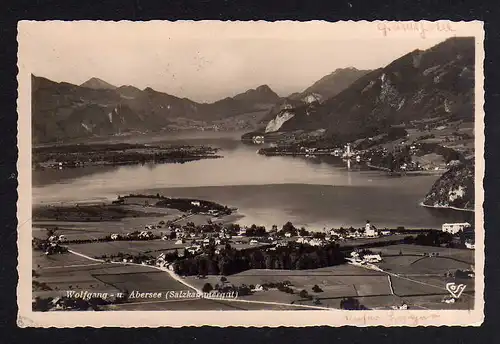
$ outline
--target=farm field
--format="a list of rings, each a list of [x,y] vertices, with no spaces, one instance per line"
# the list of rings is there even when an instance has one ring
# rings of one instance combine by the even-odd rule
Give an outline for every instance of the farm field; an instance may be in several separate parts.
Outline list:
[[[45,228],[52,228],[57,227],[57,234],[66,236],[68,240],[101,238],[107,235],[115,233],[121,234],[129,232],[144,230],[146,225],[157,225],[161,220],[166,221],[169,219],[165,217],[140,217],[136,218],[127,218],[120,221],[92,222],[76,222],[54,221],[37,221],[34,225],[33,236],[41,238],[46,238],[46,233]],[[167,229],[161,228],[152,231],[155,235]]]
[[[299,296],[300,290],[305,290],[311,295],[322,300],[335,299],[336,308],[343,297],[354,297],[368,295],[386,295],[391,293],[387,276],[379,272],[364,269],[350,265],[340,265],[340,266],[310,270],[263,270],[253,269],[235,275],[227,276],[227,283],[237,286],[244,284],[251,285],[289,281],[295,294],[290,294],[274,289],[256,292],[251,295],[242,297],[242,299],[258,301],[270,301],[288,303],[303,303],[312,305],[312,301],[304,300]],[[195,277],[189,277],[185,280],[201,289],[205,283],[221,284],[220,276],[207,276],[207,278],[199,279]],[[316,293],[311,290],[314,285],[318,285],[323,291]]]
[[[83,254],[93,257],[105,255],[109,256],[118,254],[119,252],[133,254],[149,252],[152,256],[156,256],[163,251],[174,250],[183,248],[189,244],[176,245],[174,240],[147,240],[145,241],[116,241],[102,242],[78,244],[72,244],[68,245],[69,248]]]
[[[447,271],[451,271],[459,269],[465,270],[470,269],[471,264],[465,263],[461,261],[458,261],[448,257],[429,257],[407,256],[402,256],[386,257],[382,256],[383,262],[376,264],[385,271],[401,274],[430,274],[443,276]]]
[[[474,263],[474,250],[464,249],[459,249],[439,247],[431,247],[427,246],[413,245],[400,244],[398,245],[390,245],[382,247],[373,248],[372,250],[383,255],[399,255],[400,251],[404,255],[418,255],[422,256],[426,253],[439,253],[439,256],[450,257],[472,264]]]
[[[106,284],[114,287],[120,290],[127,290],[130,292],[135,291],[143,293],[162,293],[164,294],[169,291],[188,291],[189,288],[173,279],[165,272],[149,268],[145,271],[117,272],[118,273],[106,272],[98,272],[93,274],[93,277]],[[151,299],[130,298],[130,302],[137,301],[146,301]]]
[[[182,311],[186,311],[190,310],[195,311],[218,310],[296,310],[300,310],[301,308],[291,306],[271,305],[255,303],[249,303],[230,301],[224,301],[204,299],[181,299],[179,300],[172,300],[152,301],[131,303],[127,303],[116,305],[110,305],[105,307],[104,310],[125,311],[160,311],[165,310]]]
[[[170,277],[168,273],[145,266],[94,262],[85,259],[84,261],[68,259],[66,262],[58,261],[59,265],[54,264],[49,266],[45,264],[40,266],[35,270],[36,274],[35,280],[40,283],[44,283],[52,290],[44,291],[35,291],[33,296],[58,296],[65,295],[67,290],[82,291],[115,293],[119,291],[157,292],[176,291],[188,290],[188,288]],[[65,258],[71,258],[71,257],[82,258],[72,254],[64,254]]]

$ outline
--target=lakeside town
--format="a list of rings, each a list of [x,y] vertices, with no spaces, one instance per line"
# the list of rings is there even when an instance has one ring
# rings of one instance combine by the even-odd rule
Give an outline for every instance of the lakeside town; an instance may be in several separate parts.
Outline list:
[[[333,156],[354,162],[365,163],[369,168],[394,173],[420,172],[425,173],[442,173],[451,167],[467,162],[474,158],[474,145],[473,126],[469,123],[463,123],[459,121],[450,122],[445,119],[440,118],[421,121],[414,121],[406,125],[394,126],[386,133],[338,144],[334,139],[327,139],[322,132],[315,135],[278,136],[261,133],[248,133],[243,136],[242,141],[260,145],[269,141],[269,147],[259,149],[257,153],[269,156],[280,155],[303,156],[307,158],[314,158],[324,156]]]
[[[58,280],[48,262],[62,259],[71,261],[73,257],[89,261],[92,270],[85,273],[85,264],[75,272],[81,281],[98,279],[86,286],[98,291],[97,282],[105,277],[95,273],[96,265],[112,266],[158,269],[167,273],[163,278],[173,278],[172,282],[188,290],[204,293],[215,291],[223,293],[233,292],[238,294],[238,299],[250,302],[259,295],[259,302],[275,302],[276,292],[288,295],[285,302],[279,296],[281,307],[293,305],[305,308],[317,307],[351,309],[368,309],[373,308],[359,303],[367,297],[356,297],[349,292],[332,290],[340,304],[334,305],[320,297],[331,288],[326,281],[315,283],[310,291],[301,288],[307,278],[299,283],[289,282],[290,276],[279,280],[256,276],[265,271],[276,271],[279,276],[286,276],[284,272],[303,271],[312,278],[321,269],[350,267],[356,271],[345,272],[345,279],[367,270],[371,273],[388,274],[392,289],[395,279],[407,279],[408,272],[418,273],[420,269],[412,264],[423,259],[429,261],[421,272],[423,276],[432,276],[432,283],[410,277],[415,285],[426,284],[439,288],[435,281],[459,280],[471,284],[474,274],[473,252],[474,248],[474,226],[469,223],[445,223],[440,230],[407,228],[378,228],[368,221],[362,228],[328,228],[309,230],[303,227],[297,228],[290,222],[270,228],[256,225],[242,227],[233,221],[237,209],[202,200],[168,198],[160,195],[129,195],[120,197],[108,205],[78,205],[71,207],[47,206],[35,213],[35,221],[46,221],[57,213],[60,226],[49,226],[37,232],[32,243],[34,255],[33,286],[33,309],[40,311],[82,309],[120,309],[132,301],[126,297],[137,283],[122,282],[109,284],[119,288],[115,298],[80,300],[65,295],[66,290],[86,290],[84,285]],[[140,220],[144,227],[130,232],[123,227],[120,232],[109,231],[101,236],[80,234],[66,221],[86,221],[102,229],[107,225],[97,218],[89,218],[89,212],[110,212],[106,207],[132,209],[136,211],[131,217]],[[429,293],[435,296],[431,303],[464,306],[463,302],[444,293]],[[384,301],[377,307],[421,308],[409,301],[415,296],[408,296],[400,303]],[[134,305],[140,308],[143,304],[134,297]],[[110,274],[108,278],[128,275],[123,271],[118,275]],[[72,216],[60,216],[69,210]],[[395,267],[405,268],[399,273]],[[228,283],[233,279],[242,283]],[[246,278],[246,273],[256,277]],[[391,295],[397,296],[393,289]]]

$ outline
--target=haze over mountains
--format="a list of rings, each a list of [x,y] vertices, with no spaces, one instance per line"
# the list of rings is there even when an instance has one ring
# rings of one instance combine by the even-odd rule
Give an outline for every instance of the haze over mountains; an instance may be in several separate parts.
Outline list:
[[[97,78],[93,78],[79,86],[63,82],[57,83],[42,77],[32,76],[32,112],[33,142],[46,142],[98,135],[110,135],[133,131],[158,131],[168,126],[172,120],[180,118],[207,121],[213,121],[244,114],[265,113],[281,98],[266,85],[263,85],[235,96],[226,98],[213,103],[197,103],[185,98],[180,98],[148,88],[141,90],[132,86],[123,86],[117,87]]]
[[[193,122],[224,124],[228,122],[243,125],[247,123],[257,124],[264,117],[271,117],[280,110],[283,103],[292,102],[297,105],[326,98],[337,93],[367,71],[359,71],[354,68],[339,69],[323,78],[303,92],[292,95],[288,98],[281,98],[265,84],[232,97],[228,97],[213,103],[198,103],[185,98],[180,98],[149,88],[142,90],[130,85],[117,87],[95,77],[78,86],[68,83],[57,83],[42,77],[32,76],[33,130],[33,142],[43,142],[62,141],[75,138],[110,135],[136,131],[140,132],[166,130],[174,126],[188,129]]]
[[[474,56],[474,38],[461,37],[463,38],[451,38],[425,51],[415,50],[397,59],[387,66],[370,72],[362,76],[341,92],[322,102],[312,102],[308,104],[293,104],[283,108],[267,123],[266,132],[324,129],[330,134],[340,136],[347,140],[364,136],[370,136],[384,131],[391,125],[427,118],[443,117],[451,120],[462,119],[471,122],[474,118]]]
[[[451,38],[425,51],[416,50],[397,59],[387,66],[371,71],[352,68],[338,69],[322,78],[303,91],[284,98],[280,97],[266,85],[211,103],[198,103],[186,98],[180,98],[149,88],[142,90],[130,85],[115,86],[95,77],[78,86],[66,82],[57,83],[42,77],[32,76],[32,122],[34,142],[64,141],[69,139],[121,134],[134,131],[145,132],[169,130],[173,127],[184,129],[192,127],[192,122],[207,125],[258,123],[265,132],[325,129],[329,134],[342,136],[348,139],[375,134],[385,130],[391,125],[418,119],[435,117],[474,120],[474,38]]]

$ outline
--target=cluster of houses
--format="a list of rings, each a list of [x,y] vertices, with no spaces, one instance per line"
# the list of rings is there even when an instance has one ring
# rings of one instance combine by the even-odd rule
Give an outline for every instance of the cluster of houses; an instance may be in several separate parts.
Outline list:
[[[197,213],[201,214],[209,215],[213,217],[218,217],[222,215],[223,215],[222,212],[216,209],[209,209],[205,212],[199,212]],[[202,205],[200,201],[192,201],[190,202],[193,207],[201,207]]]
[[[378,230],[374,225],[367,221],[365,225],[362,229],[330,229],[329,234],[325,238],[326,240],[330,240],[330,238],[337,238],[340,240],[362,238],[373,238],[381,236],[387,236],[392,234],[391,230],[384,229],[386,230]]]
[[[471,224],[467,222],[463,222],[461,223],[444,223],[442,226],[442,231],[445,232],[452,234],[456,234],[460,232],[461,231],[465,231],[471,229]]]
[[[465,241],[465,247],[469,249],[475,249],[474,230],[473,226],[467,222],[462,222],[458,223],[443,223],[441,230],[444,232],[454,235],[456,240],[460,242],[459,234],[461,233],[465,234],[467,239]]]
[[[142,231],[138,232],[127,233],[123,235],[122,234],[114,233],[110,235],[111,240],[151,240],[156,238],[152,231],[144,230]]]
[[[382,260],[380,254],[366,253],[362,252],[364,251],[354,250],[356,251],[351,252],[351,261],[358,263],[364,264],[368,263],[372,264],[381,262]]]
[[[325,243],[330,240],[327,239],[331,239],[331,237],[323,239],[318,238],[306,237],[300,237],[295,241],[298,243],[311,245],[309,246],[321,246],[325,244],[327,244]]]
[[[45,249],[45,255],[49,255],[57,253],[61,253],[67,251],[67,248],[64,247],[59,244],[66,242],[66,237],[63,235],[53,235],[48,238],[48,244]]]
[[[63,243],[67,241],[66,237],[63,235],[53,235],[49,237],[48,240],[51,244]]]

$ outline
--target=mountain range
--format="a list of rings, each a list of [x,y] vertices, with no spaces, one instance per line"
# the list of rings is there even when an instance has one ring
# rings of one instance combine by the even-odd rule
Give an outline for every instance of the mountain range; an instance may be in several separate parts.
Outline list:
[[[58,83],[45,78],[32,75],[32,116],[33,142],[37,143],[41,142],[62,141],[75,138],[110,135],[136,131],[144,132],[160,130],[167,127],[174,119],[183,118],[208,122],[246,114],[267,113],[281,98],[266,85],[263,85],[240,94],[211,103],[198,103],[186,98],[180,98],[164,93],[156,91],[149,87],[142,90],[129,85],[117,87],[97,78],[92,78],[79,86],[64,82]]]
[[[349,139],[372,135],[385,131],[390,125],[428,118],[438,117],[473,121],[474,115],[474,38],[462,37],[451,38],[425,51],[415,50],[397,59],[385,67],[370,72],[360,77],[338,94],[320,103],[302,104],[282,109],[267,125],[266,132],[325,129],[327,133]]]
[[[460,119],[471,122],[474,117],[474,38],[454,37],[426,50],[415,50],[395,60],[385,67],[370,71],[351,68],[338,69],[314,83],[303,91],[283,98],[279,96],[266,85],[211,103],[201,103],[160,92],[148,87],[142,90],[131,85],[115,86],[105,81],[94,77],[79,86],[64,82],[58,83],[42,77],[32,76],[32,116],[33,142],[47,142],[94,136],[112,135],[135,131],[144,132],[167,130],[172,127],[189,128],[194,123],[224,125],[235,123],[260,123],[261,130],[267,133],[324,130],[329,135],[341,137],[346,140],[375,135],[386,131],[391,125],[429,118]]]

